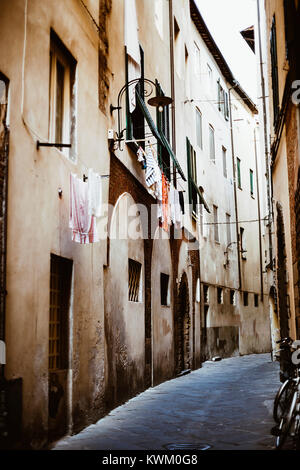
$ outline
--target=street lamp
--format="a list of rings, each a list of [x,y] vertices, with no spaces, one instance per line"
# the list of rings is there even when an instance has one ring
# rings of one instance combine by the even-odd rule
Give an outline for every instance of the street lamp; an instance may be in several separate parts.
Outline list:
[[[120,110],[122,109],[121,102],[125,91],[128,91],[129,87],[134,86],[140,83],[150,85],[150,88],[144,90],[144,96],[146,97],[151,96],[155,88],[157,96],[153,97],[148,100],[149,105],[157,108],[159,112],[163,112],[165,106],[167,106],[173,102],[172,98],[165,96],[159,96],[159,89],[158,85],[151,80],[146,78],[138,78],[130,81],[123,86],[120,90],[118,94],[117,102],[117,106],[110,105],[110,114],[112,115],[115,110],[119,111],[118,112],[118,123],[117,140],[120,146],[120,141],[123,140],[123,135],[126,128],[122,129],[121,115]]]

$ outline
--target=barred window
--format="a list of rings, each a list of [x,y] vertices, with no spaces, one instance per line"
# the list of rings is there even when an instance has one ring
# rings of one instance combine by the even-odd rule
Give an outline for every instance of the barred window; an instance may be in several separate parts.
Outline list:
[[[142,265],[138,262],[131,259],[129,259],[128,262],[128,300],[133,302],[137,302],[141,301],[141,289],[140,291],[141,269]]]
[[[68,351],[69,329],[69,321],[68,317],[70,298],[72,270],[72,261],[55,255],[51,255],[50,292],[49,332],[49,370],[52,371],[60,369],[67,369],[68,365]]]

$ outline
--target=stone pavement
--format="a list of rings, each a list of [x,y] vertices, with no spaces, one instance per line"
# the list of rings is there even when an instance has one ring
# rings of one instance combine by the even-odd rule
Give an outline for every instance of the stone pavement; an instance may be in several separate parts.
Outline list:
[[[192,445],[194,450],[269,450],[275,447],[275,438],[269,434],[274,422],[272,416],[273,399],[279,386],[279,364],[271,361],[270,353],[229,358],[218,362],[209,361],[204,363],[202,368],[148,390],[112,411],[105,417],[76,435],[62,439],[53,446],[53,450],[90,450],[174,450],[182,445]]]

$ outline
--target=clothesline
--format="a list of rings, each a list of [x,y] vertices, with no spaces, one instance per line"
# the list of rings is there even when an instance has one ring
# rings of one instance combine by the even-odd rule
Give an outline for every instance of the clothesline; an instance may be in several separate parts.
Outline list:
[[[83,176],[83,180],[84,182],[88,180],[88,175],[87,177],[84,173]],[[106,178],[111,176],[110,175],[98,175],[102,178]]]

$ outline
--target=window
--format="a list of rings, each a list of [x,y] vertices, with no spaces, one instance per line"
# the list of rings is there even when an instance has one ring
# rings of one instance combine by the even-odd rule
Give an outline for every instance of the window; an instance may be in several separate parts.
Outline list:
[[[175,60],[175,65],[177,74],[178,74],[180,78],[182,75],[182,47],[180,33],[180,29],[177,22],[176,18],[174,16],[174,40]]]
[[[51,31],[50,42],[50,80],[49,103],[50,107],[49,112],[49,140],[56,143],[71,144],[71,149],[61,147],[61,151],[72,160],[75,160],[75,77],[76,61],[53,31]]]
[[[142,300],[141,283],[141,269],[142,265],[138,262],[131,259],[129,259],[128,262],[128,300],[134,302],[138,302]]]
[[[259,305],[259,296],[258,294],[254,294],[254,305],[257,309]]]
[[[208,326],[209,314],[209,305],[204,305],[204,330],[206,330]],[[206,340],[206,333],[205,331],[205,337],[204,337]]]
[[[240,227],[240,247],[242,259],[246,260],[246,251],[245,236],[245,232],[244,228]]]
[[[237,178],[238,188],[240,189],[242,188],[241,183],[241,161],[238,157],[237,159]]]
[[[208,89],[211,90],[212,86],[212,85],[213,78],[212,69],[209,64],[207,64],[207,68],[208,80]]]
[[[243,295],[243,300],[244,306],[248,306],[248,292],[244,292]]]
[[[194,48],[195,66],[195,73],[197,77],[200,77],[201,73],[201,61],[200,50],[197,44],[195,42],[194,44]]]
[[[135,87],[132,85],[127,89],[126,94],[126,140],[139,139],[145,139],[145,122],[144,115],[140,107],[137,104],[133,105],[138,101],[134,98],[137,92],[144,101],[144,53],[142,48],[140,46],[140,57],[141,61],[140,65],[141,75],[140,73],[141,80]],[[133,66],[133,62],[130,56],[126,53],[126,70],[127,82],[130,77],[131,72],[134,77],[134,72],[130,70]],[[139,144],[144,148],[144,143]],[[136,151],[135,146],[132,150]],[[134,102],[130,104],[130,100]]]
[[[204,232],[203,219],[203,206],[204,205],[200,204],[199,209],[200,225],[200,232],[202,236],[204,236]]]
[[[229,102],[228,93],[226,92],[224,92],[224,105],[225,109],[224,112],[224,116],[226,120],[229,120]]]
[[[169,306],[170,304],[170,298],[169,279],[169,275],[162,273],[161,274],[160,278],[161,298],[161,305],[164,306]]]
[[[206,210],[203,210],[203,206],[204,205],[200,204],[200,208],[202,208],[203,220],[203,236],[204,238],[208,238],[209,236],[209,231],[208,216],[208,212],[207,214]]]
[[[186,139],[187,145],[188,174],[189,194],[189,203],[192,209],[192,215],[197,216],[197,204],[198,200],[197,181],[197,176],[196,157],[196,153],[191,144],[188,138]]]
[[[201,279],[197,278],[196,289],[196,293],[195,298],[196,302],[198,302],[199,303],[201,299],[201,295],[200,293],[201,289],[201,285],[200,280]]]
[[[210,124],[209,126],[209,148],[210,160],[214,162],[215,164],[215,133],[214,129]]]
[[[217,290],[217,298],[218,304],[223,304],[223,289],[220,287],[218,287]]]
[[[168,141],[170,140],[170,135],[169,112],[169,106],[164,106],[162,113],[157,109],[156,113],[157,127],[158,131],[165,136]],[[170,181],[171,177],[171,170],[170,155],[166,147],[158,143],[158,159],[160,166],[168,180]],[[161,86],[156,79],[156,91],[158,96],[164,96],[164,91],[163,93]]]
[[[230,214],[226,213],[226,223],[227,239],[227,247],[231,242],[231,218]]]
[[[204,285],[203,288],[204,299],[204,303],[207,304],[209,303],[209,287],[208,285]]]
[[[51,255],[50,276],[50,297],[49,320],[49,359],[48,366],[50,371],[68,368],[69,319],[69,309],[71,289],[72,269],[72,261],[55,255]]]
[[[225,111],[225,103],[224,94],[224,90],[220,83],[220,79],[219,78],[217,82],[218,90],[218,107],[219,111],[221,111],[223,115]]]
[[[225,119],[228,120],[229,118],[229,106],[228,93],[224,90],[222,86],[221,85],[220,80],[219,78],[217,82],[218,90],[218,107],[219,111],[223,114]]]
[[[185,46],[185,81],[184,79],[185,85],[186,95],[189,100],[191,95],[190,88],[190,79],[189,60],[189,55],[188,50],[186,44]]]
[[[218,216],[218,207],[214,205],[213,207],[214,223],[214,240],[217,242],[219,242],[219,233]]]
[[[202,150],[202,114],[198,108],[196,108],[196,132],[197,146],[201,148]]]
[[[272,82],[273,98],[273,105],[274,123],[274,127],[276,127],[277,122],[279,115],[279,96],[278,73],[278,69],[277,50],[276,27],[275,15],[273,18],[270,36],[270,43],[271,65]]]
[[[223,165],[223,174],[226,179],[227,177],[227,151],[225,147],[223,145],[222,149]]]
[[[251,196],[254,196],[254,175],[253,170],[250,169],[250,192]]]
[[[236,301],[235,300],[235,292],[234,290],[230,290],[230,303],[231,305],[235,305]]]

